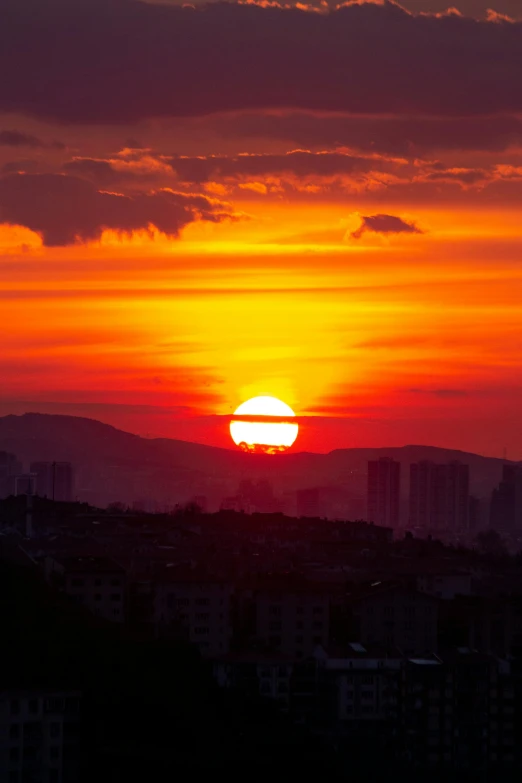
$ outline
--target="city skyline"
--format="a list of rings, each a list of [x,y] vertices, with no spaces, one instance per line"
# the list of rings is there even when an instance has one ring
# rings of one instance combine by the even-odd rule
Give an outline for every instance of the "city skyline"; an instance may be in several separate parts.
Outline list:
[[[507,545],[516,550],[522,523],[521,464],[494,458],[425,446],[376,449],[344,449],[325,454],[280,452],[280,462],[274,463],[271,453],[257,448],[247,453],[165,439],[147,440],[88,419],[34,414],[0,420],[0,442],[10,450],[0,452],[0,497],[25,495],[63,502],[75,501],[132,514],[174,514],[187,507],[206,513],[230,511],[246,514],[280,514],[288,518],[350,520],[352,525],[365,522],[399,533],[408,530],[419,536],[435,536],[443,541],[471,544],[486,530],[505,537]]]
[[[522,0],[0,0],[0,528],[0,783],[90,783],[100,777],[113,781],[213,780],[290,783],[297,781],[520,782],[522,770],[522,234]]]

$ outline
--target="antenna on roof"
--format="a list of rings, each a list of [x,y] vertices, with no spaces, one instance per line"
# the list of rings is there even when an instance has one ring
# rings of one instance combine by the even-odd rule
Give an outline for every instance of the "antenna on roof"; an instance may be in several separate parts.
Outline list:
[[[32,522],[33,498],[33,494],[32,477],[29,477],[29,479],[26,497],[26,503],[25,526],[25,538],[32,538],[33,531]]]

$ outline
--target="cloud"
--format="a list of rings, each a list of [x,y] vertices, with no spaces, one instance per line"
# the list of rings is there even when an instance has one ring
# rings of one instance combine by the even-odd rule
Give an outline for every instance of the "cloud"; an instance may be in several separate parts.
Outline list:
[[[133,151],[126,149],[109,159],[77,157],[63,164],[61,173],[87,180],[100,189],[130,192],[173,187],[177,190],[204,191],[208,196],[249,198],[282,197],[322,200],[345,197],[349,193],[356,195],[361,202],[369,200],[375,206],[376,193],[385,194],[387,210],[392,204],[433,201],[460,201],[464,192],[467,199],[483,200],[492,197],[504,201],[519,201],[522,197],[522,166],[504,164],[481,166],[456,166],[437,160],[407,159],[376,154],[358,155],[341,150],[327,151],[294,150],[286,153],[245,153],[234,155],[168,156],[149,149]],[[35,173],[34,165],[27,161],[8,163],[4,173],[14,172]]]
[[[438,13],[443,12],[451,6],[455,7],[458,11],[467,16],[478,18],[485,18],[490,14],[492,5],[495,11],[514,19],[515,18],[522,19],[522,13],[520,5],[520,0],[455,0],[455,2],[450,2],[450,0],[402,0],[401,4],[408,9],[415,12],[421,12]]]
[[[403,159],[388,159],[382,156],[358,156],[339,151],[332,152],[296,150],[281,154],[241,154],[234,156],[220,155],[167,157],[147,150],[143,154],[121,155],[111,159],[76,158],[65,163],[61,169],[64,173],[88,180],[101,188],[143,188],[147,186],[169,186],[176,182],[184,188],[196,187],[219,197],[236,186],[244,193],[246,191],[257,196],[294,191],[313,195],[324,189],[337,189],[343,192],[350,186],[358,191],[363,187],[382,186],[408,165]]]
[[[298,177],[329,177],[398,168],[402,163],[398,161],[390,161],[381,158],[356,156],[341,152],[311,152],[307,150],[296,150],[283,154],[244,154],[233,157],[225,156],[177,157],[172,158],[168,161],[182,182],[199,183],[222,178],[255,177],[288,174]]]
[[[141,150],[145,149],[144,145],[139,141],[132,137],[127,139],[126,140],[124,146],[126,149],[135,150]]]
[[[46,143],[34,135],[28,134],[18,130],[4,130],[0,132],[0,146],[15,147],[46,148],[60,150],[65,149],[65,145],[63,143],[56,141]]]
[[[520,0],[456,0],[452,2],[448,0],[401,0],[400,5],[412,12],[437,14],[444,13],[451,6],[457,9],[461,14],[475,18],[487,18],[490,13],[500,12],[500,14],[513,19],[522,19],[522,12],[520,5]],[[279,5],[313,8],[322,10],[326,7],[334,9],[340,4],[338,0],[285,0]],[[179,0],[145,0],[150,2],[179,4]],[[254,0],[259,5],[278,5],[270,0]],[[191,0],[190,6],[205,5],[207,0]],[[362,2],[365,0],[346,0],[350,2]],[[491,12],[491,5],[495,6],[495,12]],[[383,0],[373,0],[373,2],[383,2]]]
[[[175,178],[172,168],[159,157],[151,155],[149,150],[126,148],[111,159],[77,157],[65,163],[62,167],[62,171],[67,174],[87,179],[99,186],[104,188],[117,186],[126,184],[143,187],[147,184],[171,184]]]
[[[425,180],[429,181],[450,182],[456,182],[464,186],[472,186],[486,183],[493,179],[494,173],[492,170],[464,168],[463,167],[445,168],[442,166],[437,170],[428,172],[424,176]]]
[[[91,180],[98,185],[104,187],[110,187],[122,183],[122,181],[137,178],[134,174],[130,172],[116,170],[109,161],[86,158],[72,160],[64,164],[63,170],[66,174]]]
[[[406,221],[399,217],[385,214],[378,214],[370,216],[361,216],[361,226],[349,235],[354,239],[359,239],[364,233],[369,232],[388,234],[389,233],[412,233],[419,234],[424,233],[414,224]]]
[[[522,146],[522,122],[518,117],[507,115],[484,117],[477,121],[476,117],[366,116],[289,111],[241,112],[212,118],[210,126],[226,138],[232,136],[249,139],[276,139],[310,149],[332,147],[343,147],[362,152],[404,156],[421,155],[435,151],[476,151],[499,152],[515,146]]]
[[[0,146],[21,147],[23,146],[35,148],[39,148],[45,146],[43,141],[36,137],[17,130],[4,130],[0,132]]]
[[[167,189],[126,196],[114,193],[99,191],[89,182],[75,177],[52,174],[31,175],[16,174],[0,177],[0,222],[24,226],[40,234],[45,244],[49,246],[65,245],[99,239],[105,228],[127,233],[152,227],[170,236],[177,236],[182,228],[191,222],[200,219],[216,222],[232,216],[224,203],[199,195],[177,193]]]
[[[2,174],[22,173],[35,173],[39,166],[39,162],[32,159],[20,159],[22,160],[9,161],[2,166],[1,171]]]
[[[75,0],[3,0],[3,22],[0,28],[0,71],[11,75],[0,82],[0,111],[21,113],[72,123],[125,123],[151,117],[203,116],[218,111],[288,108],[376,115],[389,114],[456,117],[513,113],[522,111],[522,59],[522,23],[481,21],[456,15],[431,16],[412,14],[392,2],[350,4],[325,13],[242,4],[216,3],[194,9],[124,0]]]

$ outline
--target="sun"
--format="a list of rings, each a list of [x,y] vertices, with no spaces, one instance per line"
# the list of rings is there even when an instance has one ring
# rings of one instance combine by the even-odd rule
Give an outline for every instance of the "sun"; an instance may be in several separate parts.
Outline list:
[[[295,417],[294,411],[285,403],[275,397],[267,396],[257,396],[246,401],[237,408],[230,424],[230,434],[235,444],[246,452],[271,454],[283,452],[292,446],[298,435],[298,423],[290,420]]]

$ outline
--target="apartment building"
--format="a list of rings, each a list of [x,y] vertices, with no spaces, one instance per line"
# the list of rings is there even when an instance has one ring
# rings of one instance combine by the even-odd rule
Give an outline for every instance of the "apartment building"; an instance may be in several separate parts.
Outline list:
[[[79,764],[78,749],[80,706],[80,693],[70,691],[24,691],[11,690],[0,692],[0,780],[4,783],[24,783],[29,780],[35,783],[74,783],[78,780]]]
[[[295,659],[310,656],[318,645],[328,644],[330,619],[329,615],[330,603],[329,596],[313,585],[299,585],[271,584],[256,590],[253,596],[255,611],[255,638],[267,647]]]
[[[155,624],[159,635],[170,635],[185,638],[198,647],[202,655],[209,657],[223,655],[229,652],[232,634],[232,624],[231,613],[233,589],[231,585],[219,579],[189,569],[184,571],[166,568],[157,576],[155,600]]]
[[[83,557],[67,557],[59,558],[47,557],[44,564],[47,578],[72,598],[97,616],[113,622],[121,623],[125,622],[126,604],[126,577],[124,569],[113,561],[104,557],[87,556]]]

